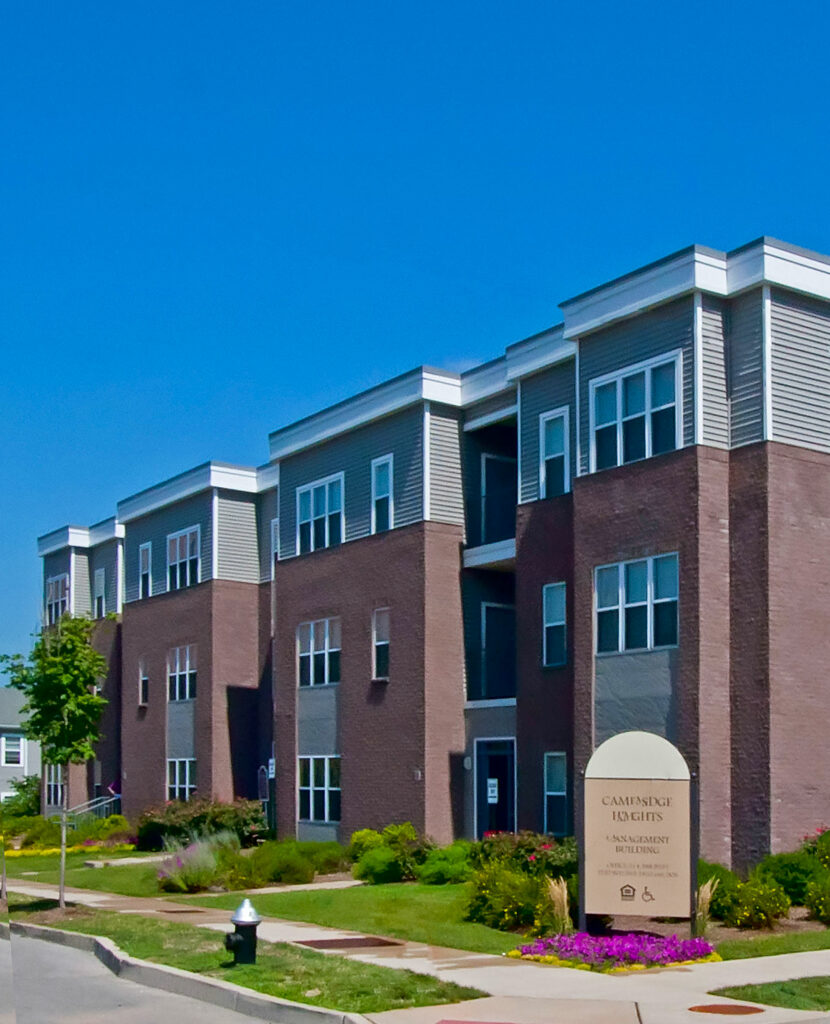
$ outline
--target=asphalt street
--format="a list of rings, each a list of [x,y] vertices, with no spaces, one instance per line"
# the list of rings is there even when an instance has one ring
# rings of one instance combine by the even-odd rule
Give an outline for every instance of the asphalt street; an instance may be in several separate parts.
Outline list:
[[[251,1018],[192,999],[152,989],[117,977],[101,964],[93,954],[59,946],[55,944],[14,935],[11,940],[11,959],[13,967],[13,984],[10,991],[7,972],[9,943],[0,940],[0,1023],[14,1024],[15,1018],[9,1011],[12,990],[17,1024],[112,1024],[114,1019],[120,1024],[239,1024]]]

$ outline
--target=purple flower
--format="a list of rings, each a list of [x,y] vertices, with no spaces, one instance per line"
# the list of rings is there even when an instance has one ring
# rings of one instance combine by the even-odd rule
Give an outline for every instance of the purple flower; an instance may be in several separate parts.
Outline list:
[[[592,936],[585,933],[576,933],[571,935],[562,934],[536,940],[530,944],[519,947],[521,954],[525,956],[554,955],[560,959],[600,967],[620,967],[638,964],[649,967],[705,958],[714,951],[714,947],[701,938],[681,940],[676,934],[668,937],[658,937],[634,933],[612,936]]]

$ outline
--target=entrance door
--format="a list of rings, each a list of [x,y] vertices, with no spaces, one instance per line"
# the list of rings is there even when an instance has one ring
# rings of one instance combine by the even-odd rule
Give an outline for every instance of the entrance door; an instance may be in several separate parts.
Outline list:
[[[487,831],[515,831],[515,741],[511,739],[476,741],[476,784],[477,834],[479,838]]]

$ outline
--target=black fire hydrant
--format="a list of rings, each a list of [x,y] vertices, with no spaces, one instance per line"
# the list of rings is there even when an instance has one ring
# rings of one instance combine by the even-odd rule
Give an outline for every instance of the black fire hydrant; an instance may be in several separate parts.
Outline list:
[[[257,927],[262,920],[247,897],[239,906],[231,917],[231,922],[235,927],[235,931],[225,935],[225,947],[228,951],[233,953],[234,964],[252,964],[256,963]]]

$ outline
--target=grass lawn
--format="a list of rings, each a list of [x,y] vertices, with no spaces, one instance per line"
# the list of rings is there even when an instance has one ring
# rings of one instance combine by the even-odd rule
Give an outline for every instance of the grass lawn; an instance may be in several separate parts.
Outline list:
[[[97,868],[84,868],[84,861],[91,859],[129,859],[130,853],[109,855],[101,851],[67,853],[66,885],[75,887],[115,893],[128,896],[161,896],[157,884],[157,864],[142,864]],[[27,880],[57,884],[59,872],[59,854],[5,858],[7,875],[11,879]]]
[[[785,934],[767,934],[754,938],[727,940],[717,944],[717,951],[724,960],[732,960],[826,949],[830,948],[830,930],[826,929],[819,931],[792,932]]]
[[[184,924],[83,908],[73,908],[61,915],[54,901],[35,901],[10,893],[11,919],[45,924],[66,930],[108,937],[129,955],[234,983],[273,996],[348,1012],[369,1013],[401,1008],[454,1002],[481,997],[484,993],[413,972],[382,967],[284,944],[259,943],[257,964],[233,966],[223,946],[221,933]]]
[[[720,989],[712,994],[785,1008],[822,1011],[830,1010],[830,977],[809,977],[795,980],[754,985],[749,985]]]
[[[426,886],[414,883],[403,883],[330,890],[318,890],[280,894],[249,894],[260,915],[307,922],[344,929],[399,938],[453,948],[497,954],[516,948],[518,937],[463,919],[468,896],[467,885]],[[205,906],[235,909],[239,901],[238,893],[214,897],[205,896],[182,898],[186,902],[194,901]]]

